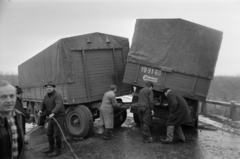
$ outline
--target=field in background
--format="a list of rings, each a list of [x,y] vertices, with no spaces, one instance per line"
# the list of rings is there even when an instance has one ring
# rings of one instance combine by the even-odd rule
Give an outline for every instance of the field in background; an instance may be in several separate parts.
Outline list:
[[[207,99],[210,100],[226,102],[236,101],[234,102],[240,103],[240,76],[215,76],[211,83],[210,89],[209,90]],[[229,117],[230,115],[230,108],[218,105],[211,104],[207,104],[207,114],[223,116],[225,117]],[[240,109],[237,109],[238,118],[240,121]]]

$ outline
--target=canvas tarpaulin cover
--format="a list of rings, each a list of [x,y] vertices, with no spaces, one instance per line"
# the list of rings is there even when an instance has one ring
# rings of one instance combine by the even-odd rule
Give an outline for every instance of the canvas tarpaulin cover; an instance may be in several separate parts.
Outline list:
[[[58,84],[73,83],[74,81],[74,74],[72,66],[71,50],[82,50],[102,48],[122,48],[125,53],[129,48],[129,44],[127,38],[106,34],[100,33],[92,33],[88,34],[65,38],[59,40],[47,48],[28,60],[21,64],[18,68],[19,80],[19,84],[22,88],[41,87],[45,85],[49,81],[53,81],[57,86]]]
[[[221,44],[222,38],[222,32],[200,25],[180,19],[138,19],[135,25],[135,29],[133,37],[131,46],[128,57],[128,61],[132,62],[160,68],[165,67],[171,68],[173,71],[202,77],[210,79],[214,76],[214,72]]]

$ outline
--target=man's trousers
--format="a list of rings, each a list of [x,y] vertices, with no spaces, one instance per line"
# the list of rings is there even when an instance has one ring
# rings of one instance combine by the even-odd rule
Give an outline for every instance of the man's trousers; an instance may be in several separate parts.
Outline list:
[[[141,106],[139,106],[138,109],[138,113],[139,119],[141,126],[141,130],[143,138],[144,139],[149,139],[151,137],[150,128],[149,128],[152,124],[151,110],[149,108]]]
[[[185,141],[186,140],[181,128],[181,126],[176,127],[174,126],[167,126],[167,136],[166,140],[170,142],[174,141],[173,140],[174,135],[174,131],[178,136],[181,141]]]
[[[59,117],[54,117],[58,123],[58,124],[56,123],[54,119],[49,119],[48,124],[47,134],[49,142],[49,146],[51,147],[55,146],[54,145],[56,141],[56,147],[57,149],[61,149],[62,144],[61,137],[62,134],[60,129],[59,126],[60,126],[62,130],[63,128],[63,126],[64,116],[57,116]],[[54,139],[55,137],[55,141]]]

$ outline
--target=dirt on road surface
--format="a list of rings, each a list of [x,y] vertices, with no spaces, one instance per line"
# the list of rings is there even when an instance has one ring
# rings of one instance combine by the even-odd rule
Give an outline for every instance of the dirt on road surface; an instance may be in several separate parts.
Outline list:
[[[166,132],[166,127],[164,126],[164,122],[159,119],[154,119],[154,128],[151,130],[155,141],[154,143],[143,143],[140,128],[134,122],[132,118],[128,116],[127,120],[125,122],[121,127],[114,129],[115,139],[106,141],[102,139],[102,134],[98,133],[100,128],[98,119],[94,122],[94,133],[86,139],[72,139],[67,135],[67,139],[76,155],[80,159],[240,159],[240,136],[238,124],[231,125],[230,122],[226,124],[230,129],[229,131],[225,129],[227,127],[216,127],[211,124],[200,121],[206,119],[216,122],[220,122],[222,120],[214,120],[204,117],[200,117],[199,129],[195,129],[190,127],[183,127],[183,130],[187,139],[185,143],[164,144],[160,142],[160,137],[165,136]],[[28,134],[29,142],[26,153],[27,159],[43,159],[47,158],[42,152],[48,145],[44,128],[34,128],[37,130],[33,130]],[[58,159],[75,159],[75,157],[66,143],[64,144],[61,156],[54,157]],[[232,131],[233,129],[237,131]]]

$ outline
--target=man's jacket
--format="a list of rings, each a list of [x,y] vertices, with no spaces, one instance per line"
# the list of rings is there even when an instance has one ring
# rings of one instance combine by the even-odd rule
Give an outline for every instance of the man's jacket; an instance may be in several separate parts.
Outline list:
[[[57,92],[54,89],[54,91],[44,96],[43,102],[42,103],[42,107],[41,109],[43,113],[42,116],[45,115],[49,115],[53,113],[55,117],[59,116],[63,116],[65,115],[65,111],[63,103],[63,100],[61,94]]]
[[[154,104],[153,97],[153,91],[147,87],[142,88],[139,92],[138,97],[138,104],[139,106],[143,106],[148,108],[153,109]]]
[[[22,101],[18,96],[17,98],[15,106],[15,109],[19,110],[24,116],[26,119],[30,119],[30,113],[26,112],[23,107],[22,102]]]
[[[118,107],[119,106],[116,100],[115,93],[113,91],[109,91],[105,93],[103,97],[101,107],[106,107],[111,108]]]
[[[190,112],[189,107],[186,101],[181,95],[176,92],[170,91],[167,96],[168,100],[169,110],[170,110],[170,114],[169,118],[167,122],[167,125],[178,126],[182,125],[180,124],[185,124],[189,122],[191,122]]]
[[[2,116],[0,112],[0,158],[5,159],[12,159],[12,134],[11,127],[6,117]],[[17,159],[24,159],[24,148],[25,150],[24,142],[24,138],[23,125],[22,123],[23,117],[20,111],[16,110],[15,111],[16,116],[14,117],[15,119],[16,124],[18,132],[18,146],[19,158]]]

